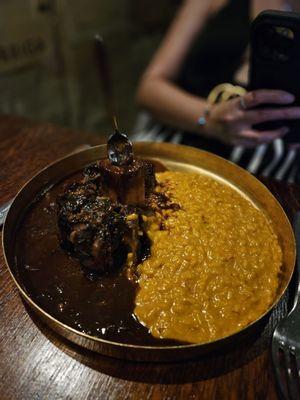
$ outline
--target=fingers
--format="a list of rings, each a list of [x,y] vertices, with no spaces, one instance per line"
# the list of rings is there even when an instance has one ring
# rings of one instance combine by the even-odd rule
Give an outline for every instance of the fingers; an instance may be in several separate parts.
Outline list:
[[[243,97],[243,102],[245,110],[246,109],[252,108],[262,104],[288,104],[292,103],[295,99],[294,95],[290,93],[280,90],[259,89],[261,90],[257,90],[250,92],[246,93]]]
[[[261,140],[268,142],[274,141],[275,139],[280,138],[286,135],[291,130],[287,127],[283,127],[276,130],[264,131],[258,133],[262,134]]]
[[[252,139],[257,141],[259,143],[264,143],[272,141],[287,134],[289,132],[289,128],[287,127],[283,127],[275,130],[263,131],[249,130],[245,132],[244,132],[243,136],[248,139]]]
[[[241,135],[239,138],[235,138],[234,143],[236,145],[242,145],[246,147],[254,147],[260,144],[267,143],[269,143],[285,135],[289,132],[289,128],[287,127],[283,127],[275,130],[265,131],[259,131],[251,129],[243,130]]]
[[[245,112],[245,119],[251,124],[257,124],[269,121],[279,120],[283,120],[300,119],[300,107],[284,107],[286,108],[270,109],[264,109],[249,111]]]

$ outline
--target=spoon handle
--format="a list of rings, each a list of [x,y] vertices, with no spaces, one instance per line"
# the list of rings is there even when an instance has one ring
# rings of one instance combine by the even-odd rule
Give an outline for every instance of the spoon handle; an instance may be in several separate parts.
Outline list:
[[[4,204],[0,207],[0,227],[1,229],[3,225],[7,214],[11,205],[13,200],[10,200]]]
[[[109,58],[107,47],[102,37],[97,34],[94,38],[94,52],[97,69],[99,74],[99,78],[101,83],[104,96],[105,105],[107,117],[108,120],[113,120],[113,117],[115,114],[116,107],[114,94],[113,83]]]

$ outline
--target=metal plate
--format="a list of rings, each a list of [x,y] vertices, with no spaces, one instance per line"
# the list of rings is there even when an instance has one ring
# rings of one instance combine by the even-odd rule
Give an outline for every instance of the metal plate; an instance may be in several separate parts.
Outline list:
[[[44,322],[61,335],[79,345],[97,352],[114,357],[142,361],[168,361],[191,358],[220,347],[237,340],[253,330],[278,302],[283,295],[291,279],[295,263],[295,239],[290,223],[281,206],[265,186],[249,173],[236,165],[213,154],[185,146],[163,143],[135,143],[134,148],[136,154],[141,157],[155,159],[161,162],[171,170],[196,172],[202,174],[207,174],[233,188],[248,199],[266,215],[278,237],[283,254],[282,272],[279,285],[274,302],[268,310],[258,319],[242,330],[234,334],[216,341],[202,344],[194,344],[158,347],[131,345],[108,341],[82,333],[64,324],[50,315],[37,305],[30,297],[30,293],[26,293],[18,279],[15,262],[14,247],[16,231],[28,207],[36,196],[45,188],[82,169],[87,165],[106,156],[106,146],[97,146],[72,155],[58,161],[44,169],[28,182],[18,193],[10,209],[5,222],[3,233],[3,247],[6,264],[16,285],[24,299],[31,306]]]

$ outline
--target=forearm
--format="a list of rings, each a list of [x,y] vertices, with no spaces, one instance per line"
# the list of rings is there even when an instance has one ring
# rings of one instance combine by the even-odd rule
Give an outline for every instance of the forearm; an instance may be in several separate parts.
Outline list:
[[[204,114],[207,104],[206,100],[204,99],[190,94],[181,89],[171,82],[162,78],[152,78],[150,79],[146,77],[141,82],[137,95],[137,101],[140,106],[150,111],[158,120],[184,130],[205,134],[203,127],[199,126],[197,122],[200,116]]]

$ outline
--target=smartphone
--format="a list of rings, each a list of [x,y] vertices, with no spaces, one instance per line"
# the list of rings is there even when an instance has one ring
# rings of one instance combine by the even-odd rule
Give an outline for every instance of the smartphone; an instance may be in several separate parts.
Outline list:
[[[295,98],[295,102],[287,106],[300,106],[300,13],[275,11],[268,10],[260,13],[252,23],[250,35],[250,57],[249,80],[249,90],[264,89],[280,89],[294,94]],[[300,120],[294,120],[284,121],[282,120],[263,123],[256,126],[257,129],[262,130],[276,129],[283,126],[288,126],[290,130],[284,140],[291,143],[300,142]],[[282,105],[266,104],[260,107],[267,108],[282,107]]]

